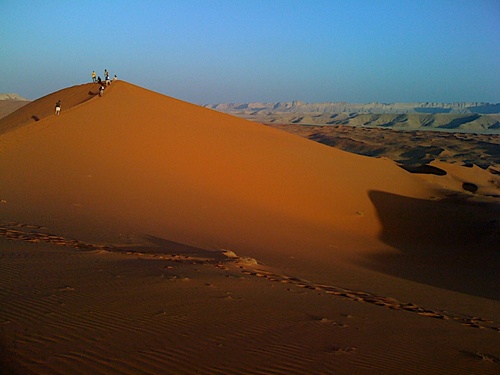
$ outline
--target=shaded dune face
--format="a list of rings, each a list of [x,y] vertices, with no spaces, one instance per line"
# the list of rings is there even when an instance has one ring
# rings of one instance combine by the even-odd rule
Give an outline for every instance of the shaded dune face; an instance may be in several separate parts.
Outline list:
[[[454,196],[436,201],[405,197],[378,191],[370,191],[369,196],[375,206],[382,225],[379,239],[398,249],[398,253],[387,254],[371,254],[362,261],[367,266],[400,277],[448,289],[492,299],[499,300],[500,295],[497,285],[500,280],[497,270],[500,263],[498,248],[500,229],[500,205],[469,201],[461,197]]]
[[[131,233],[140,233],[205,248],[228,248],[255,253],[280,252],[296,256],[324,254],[325,248],[340,254],[363,249],[361,244],[351,238],[377,240],[383,227],[369,192],[376,191],[413,198],[428,199],[436,194],[429,184],[398,167],[392,161],[355,155],[329,147],[271,128],[174,99],[119,80],[106,89],[102,98],[92,94],[98,86],[89,84],[68,88],[33,102],[0,121],[0,131],[5,130],[1,145],[0,176],[5,183],[1,186],[2,211],[14,220],[25,222],[35,220],[59,233],[83,240],[116,242],[123,241]],[[61,98],[62,115],[52,115],[54,103]],[[41,119],[35,122],[28,120],[35,112]]]
[[[27,104],[19,110],[11,113],[5,117],[0,119],[0,134],[10,131],[23,126],[35,123],[48,117],[54,114],[55,105],[60,99],[63,113],[69,109],[85,102],[98,94],[98,85],[94,84],[83,84],[64,89],[54,92]]]

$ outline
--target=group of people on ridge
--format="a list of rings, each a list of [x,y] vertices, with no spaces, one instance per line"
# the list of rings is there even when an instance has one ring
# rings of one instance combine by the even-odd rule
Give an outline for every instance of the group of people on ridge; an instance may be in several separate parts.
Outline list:
[[[104,78],[105,76],[104,84],[100,76],[97,76],[96,72],[94,70],[91,75],[93,83],[97,83],[100,85],[99,92],[99,97],[100,95],[101,97],[104,92],[105,86],[109,86],[111,84],[111,80],[109,76],[109,72],[106,68],[104,71]],[[117,76],[115,75],[114,74],[113,81],[117,81]]]
[[[91,75],[93,84],[94,83],[98,83],[100,85],[99,90],[99,96],[102,96],[104,92],[105,86],[109,86],[110,85],[112,81],[116,81],[118,79],[116,74],[115,76],[114,74],[113,80],[110,79],[109,74],[107,69],[105,69],[104,72],[105,81],[103,82],[100,76],[97,76],[96,72],[94,70]],[[59,115],[61,110],[61,100],[58,100],[55,106],[55,115]]]

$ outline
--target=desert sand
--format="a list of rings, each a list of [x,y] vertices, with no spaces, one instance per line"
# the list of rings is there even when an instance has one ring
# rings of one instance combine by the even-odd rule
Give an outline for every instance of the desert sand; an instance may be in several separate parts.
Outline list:
[[[445,174],[412,174],[388,158],[357,155],[277,129],[177,100],[119,80],[98,97],[95,83],[67,88],[32,102],[0,120],[0,322],[2,362],[5,373],[22,374],[466,374],[497,374],[500,368],[499,239],[499,176],[488,170],[437,161],[432,164]],[[53,115],[56,101],[63,102],[60,116]]]

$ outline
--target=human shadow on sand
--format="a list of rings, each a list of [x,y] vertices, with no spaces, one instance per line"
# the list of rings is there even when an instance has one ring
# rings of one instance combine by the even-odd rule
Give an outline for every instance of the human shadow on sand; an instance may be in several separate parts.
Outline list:
[[[397,249],[400,253],[380,254],[371,255],[363,261],[364,265],[387,274],[430,285],[490,299],[500,300],[500,275],[498,271],[500,267],[500,204],[472,202],[463,195],[456,195],[440,200],[428,200],[411,198],[380,191],[370,191],[369,196],[375,207],[382,226],[380,240]]]

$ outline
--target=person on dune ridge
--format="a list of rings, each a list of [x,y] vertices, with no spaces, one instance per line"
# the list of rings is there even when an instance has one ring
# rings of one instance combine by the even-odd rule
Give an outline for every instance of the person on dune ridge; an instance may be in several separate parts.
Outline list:
[[[61,106],[61,102],[62,101],[58,100],[55,106],[55,115],[59,115],[60,114]]]

